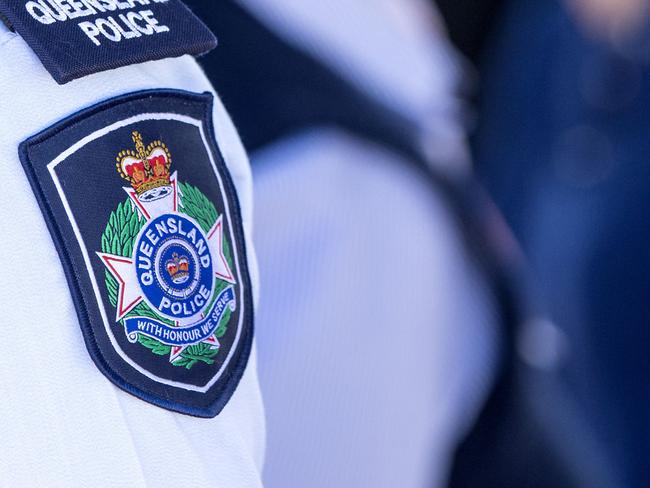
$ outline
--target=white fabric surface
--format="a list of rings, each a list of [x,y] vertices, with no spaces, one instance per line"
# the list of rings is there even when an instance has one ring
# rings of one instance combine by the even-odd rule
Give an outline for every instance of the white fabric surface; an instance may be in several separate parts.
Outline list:
[[[213,90],[194,60],[189,57],[153,62],[98,74],[58,87],[21,38],[0,27],[0,254],[3,264],[0,274],[0,341],[3,351],[0,357],[0,487],[253,487],[261,485],[260,475],[264,452],[264,418],[256,371],[255,351],[235,395],[217,418],[207,420],[176,414],[148,404],[114,387],[95,367],[86,350],[61,264],[40,210],[17,156],[18,143],[82,108],[116,95],[147,88],[176,88],[196,92]],[[253,284],[257,293],[257,273],[252,245],[252,188],[249,164],[238,137],[223,107],[217,102],[214,112],[217,137],[241,200]]]
[[[444,487],[454,449],[477,415],[493,379],[498,329],[491,299],[473,263],[468,258],[448,209],[425,180],[395,155],[338,131],[316,130],[278,143],[252,156],[255,175],[256,239],[263,290],[257,315],[260,379],[267,414],[268,442],[264,479],[266,488],[320,487],[427,488]]]

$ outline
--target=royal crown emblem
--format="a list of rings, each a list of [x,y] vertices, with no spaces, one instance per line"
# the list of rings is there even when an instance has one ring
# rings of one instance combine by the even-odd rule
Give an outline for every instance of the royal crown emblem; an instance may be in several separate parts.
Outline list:
[[[189,278],[189,260],[187,256],[182,255],[180,256],[176,253],[174,253],[171,259],[166,262],[166,268],[167,272],[172,280],[176,284],[181,284],[186,282]]]
[[[169,195],[172,191],[170,178],[171,156],[165,144],[159,140],[155,140],[145,147],[142,136],[139,132],[133,131],[132,137],[136,150],[129,149],[121,151],[117,157],[117,171],[134,189],[138,198],[143,201],[154,201]]]

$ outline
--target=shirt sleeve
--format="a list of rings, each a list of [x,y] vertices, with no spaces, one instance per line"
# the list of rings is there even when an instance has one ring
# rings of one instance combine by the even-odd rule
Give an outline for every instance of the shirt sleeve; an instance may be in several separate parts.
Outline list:
[[[64,270],[34,194],[20,162],[18,149],[21,142],[71,115],[110,98],[146,89],[174,89],[197,93],[211,92],[216,98],[212,116],[217,139],[240,204],[247,255],[254,297],[258,283],[252,238],[252,184],[248,158],[227,113],[200,68],[191,56],[144,63],[89,76],[60,86],[49,75],[24,41],[0,24],[0,236],[0,277],[1,343],[4,350],[0,357],[0,414],[3,440],[0,450],[0,485],[19,486],[226,486],[232,488],[261,486],[261,469],[264,453],[264,417],[256,370],[255,345],[242,378],[230,400],[218,416],[210,419],[191,417],[159,408],[132,396],[113,385],[97,370],[86,349]]]

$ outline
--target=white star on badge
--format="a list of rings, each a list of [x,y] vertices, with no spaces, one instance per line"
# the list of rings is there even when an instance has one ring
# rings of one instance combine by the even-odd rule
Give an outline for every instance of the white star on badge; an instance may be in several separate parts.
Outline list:
[[[118,284],[118,292],[116,308],[116,322],[121,320],[143,300],[143,295],[139,284],[133,259],[106,253],[96,252],[104,264],[107,270],[116,280]],[[232,272],[223,252],[223,218],[221,214],[215,223],[207,234],[207,242],[213,262],[213,268],[215,277],[233,284],[236,283]],[[170,357],[170,362],[175,361],[188,346],[172,346]],[[220,347],[219,341],[214,336],[202,341],[215,349]],[[178,320],[175,325],[180,326]]]

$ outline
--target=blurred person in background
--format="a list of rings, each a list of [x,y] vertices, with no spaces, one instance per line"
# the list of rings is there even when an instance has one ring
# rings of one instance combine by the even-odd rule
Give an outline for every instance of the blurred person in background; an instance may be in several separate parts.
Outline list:
[[[481,76],[481,101],[475,144],[478,171],[521,242],[531,263],[552,318],[569,337],[571,345],[564,370],[565,379],[578,400],[581,412],[616,465],[626,487],[647,487],[650,480],[650,393],[647,382],[650,366],[650,221],[648,217],[650,177],[650,3],[645,0],[516,0],[505,2],[500,19],[484,19],[495,26],[478,58]]]
[[[514,247],[473,180],[462,121],[463,103],[458,94],[463,72],[432,4],[422,0],[362,2],[299,0],[247,0],[240,2],[188,2],[219,35],[220,48],[202,62],[233,117],[253,162],[256,206],[256,243],[262,280],[261,302],[256,318],[261,386],[267,415],[268,441],[264,480],[267,487],[421,487],[446,486],[519,487],[614,487],[606,468],[555,387],[553,367],[539,368],[532,356],[553,363],[558,353],[552,330],[550,341],[535,340],[545,323],[535,319],[515,290],[509,271],[517,266]],[[523,356],[515,353],[516,337],[528,337]]]

